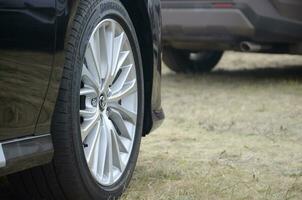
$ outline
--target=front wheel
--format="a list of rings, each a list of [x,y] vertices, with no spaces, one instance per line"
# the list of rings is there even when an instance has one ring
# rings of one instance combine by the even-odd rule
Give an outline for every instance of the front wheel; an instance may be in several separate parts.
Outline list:
[[[220,60],[224,52],[220,51],[212,51],[212,50],[197,52],[192,52],[188,50],[176,49],[168,46],[163,48],[163,60],[167,67],[174,71],[178,73],[190,72],[191,73],[199,73],[208,72],[212,70],[217,64]]]
[[[22,199],[48,199],[65,200],[115,199],[120,196],[128,184],[133,173],[138,155],[142,133],[144,100],[142,64],[138,41],[134,28],[125,8],[117,0],[94,0],[90,1],[82,0],[79,6],[67,46],[65,63],[62,81],[52,123],[52,132],[54,147],[54,159],[51,164],[22,172],[9,176],[14,186],[19,190],[17,194],[22,195]]]

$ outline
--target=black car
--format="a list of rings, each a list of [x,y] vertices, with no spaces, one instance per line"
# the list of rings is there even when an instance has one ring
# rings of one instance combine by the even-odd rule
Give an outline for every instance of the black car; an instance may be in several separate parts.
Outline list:
[[[0,6],[0,176],[6,176],[12,188],[13,194],[20,199],[54,199],[58,200],[115,199],[120,196],[128,184],[134,170],[139,150],[141,137],[146,135],[159,126],[164,117],[161,105],[160,87],[161,65],[161,21],[160,2],[156,0],[43,0],[1,0]]]
[[[249,52],[302,54],[302,0],[162,0],[163,30],[163,38],[164,44],[163,59],[168,67],[177,72],[207,72],[214,68],[222,56],[224,50],[231,50]]]

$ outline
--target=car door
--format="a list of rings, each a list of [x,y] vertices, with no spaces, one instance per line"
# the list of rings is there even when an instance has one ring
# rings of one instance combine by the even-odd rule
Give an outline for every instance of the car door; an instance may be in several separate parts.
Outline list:
[[[47,90],[53,59],[53,55],[55,40],[55,23],[56,19],[55,6],[55,0],[0,0],[0,140],[4,140],[33,134],[43,101]]]

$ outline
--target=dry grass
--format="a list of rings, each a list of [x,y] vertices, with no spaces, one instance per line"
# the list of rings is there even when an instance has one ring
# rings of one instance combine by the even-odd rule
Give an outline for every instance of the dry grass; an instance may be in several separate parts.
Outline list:
[[[164,67],[162,96],[163,104],[166,114],[166,119],[162,127],[143,139],[140,156],[135,173],[129,188],[121,200],[171,200],[236,199],[293,199],[302,200],[302,61],[302,57],[292,56],[278,56],[254,54],[227,53],[217,69],[212,73],[205,75],[195,75],[191,74],[183,75],[175,74]]]

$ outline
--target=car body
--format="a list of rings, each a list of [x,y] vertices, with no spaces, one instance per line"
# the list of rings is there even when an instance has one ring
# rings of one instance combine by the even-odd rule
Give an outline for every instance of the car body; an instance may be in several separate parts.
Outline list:
[[[252,52],[276,53],[302,54],[302,14],[301,16],[302,2],[299,0],[293,0],[289,1],[279,0],[192,0],[188,1],[174,0],[162,0],[163,14],[163,31],[164,45],[170,47],[177,49],[193,51],[216,50],[222,51],[226,50],[230,50]]]
[[[80,1],[76,0],[23,0],[15,1],[5,0],[0,2],[0,24],[1,28],[0,35],[0,83],[1,87],[0,94],[0,172],[1,176],[49,163],[53,159],[52,124],[52,119],[62,78],[67,36],[72,30],[72,23]],[[150,0],[142,1],[132,1],[120,0],[128,12],[134,25],[141,50],[142,56],[145,91],[145,109],[143,131],[143,135],[147,135],[151,131],[160,125],[164,117],[163,111],[161,107],[160,82],[161,78],[161,18],[159,1]],[[140,16],[139,21],[135,16]]]

